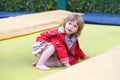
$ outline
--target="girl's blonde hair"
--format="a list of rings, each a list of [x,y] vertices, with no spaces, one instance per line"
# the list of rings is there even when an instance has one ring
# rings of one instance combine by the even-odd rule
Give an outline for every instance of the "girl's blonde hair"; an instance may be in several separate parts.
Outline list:
[[[81,16],[77,14],[72,14],[70,15],[65,19],[63,23],[63,27],[65,28],[66,23],[69,21],[76,21],[78,26],[78,30],[75,34],[77,37],[80,36],[82,30],[84,26],[84,22]]]

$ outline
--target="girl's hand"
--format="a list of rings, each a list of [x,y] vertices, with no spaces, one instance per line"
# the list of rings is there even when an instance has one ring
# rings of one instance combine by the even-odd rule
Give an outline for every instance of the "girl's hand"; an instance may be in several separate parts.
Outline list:
[[[91,58],[88,56],[86,56],[86,59]]]
[[[72,66],[68,63],[65,63],[63,64],[67,67],[68,67]]]

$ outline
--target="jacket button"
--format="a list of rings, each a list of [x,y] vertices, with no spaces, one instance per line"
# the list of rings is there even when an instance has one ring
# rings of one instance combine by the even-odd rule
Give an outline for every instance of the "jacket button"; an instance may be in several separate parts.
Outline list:
[[[57,41],[56,44],[59,44]]]

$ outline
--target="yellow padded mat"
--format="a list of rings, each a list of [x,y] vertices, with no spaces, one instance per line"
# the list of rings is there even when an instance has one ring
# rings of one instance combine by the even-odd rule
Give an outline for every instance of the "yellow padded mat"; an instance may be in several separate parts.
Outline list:
[[[52,11],[49,11],[37,13],[25,15],[14,17],[12,17],[0,19],[0,40],[2,40],[15,37],[28,34],[40,31],[46,29],[60,26],[62,21],[63,21],[65,17],[72,13],[73,12],[62,10],[56,10]]]
[[[119,70],[120,66],[120,46],[116,47],[106,52],[101,54],[101,55],[95,57],[83,62],[78,64],[71,67],[58,72],[52,75],[44,77],[45,78],[38,79],[41,80],[120,80],[120,68]]]

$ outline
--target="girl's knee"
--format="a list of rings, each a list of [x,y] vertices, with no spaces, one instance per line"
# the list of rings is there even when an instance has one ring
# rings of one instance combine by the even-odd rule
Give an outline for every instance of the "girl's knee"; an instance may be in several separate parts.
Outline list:
[[[55,49],[54,45],[51,44],[51,46],[50,44],[48,48],[55,51]]]

